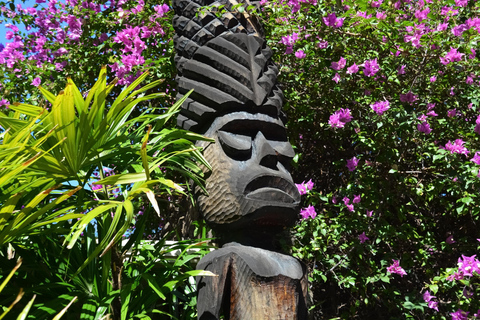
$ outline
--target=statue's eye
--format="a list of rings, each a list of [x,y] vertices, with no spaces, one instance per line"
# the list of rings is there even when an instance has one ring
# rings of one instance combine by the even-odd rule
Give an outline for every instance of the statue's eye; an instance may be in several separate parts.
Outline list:
[[[278,159],[279,162],[288,170],[290,170],[292,160],[295,155],[295,153],[291,145],[288,141],[284,142],[285,141],[269,141],[269,143],[276,152]]]
[[[219,141],[224,151],[227,155],[233,159],[241,161],[245,161],[251,158],[252,146],[252,137],[245,135],[237,134],[221,130],[217,132],[218,134]]]

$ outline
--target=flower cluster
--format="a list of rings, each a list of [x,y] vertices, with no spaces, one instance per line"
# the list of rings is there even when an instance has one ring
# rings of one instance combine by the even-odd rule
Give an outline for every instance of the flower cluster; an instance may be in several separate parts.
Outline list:
[[[301,215],[303,219],[311,218],[314,219],[317,215],[317,214],[314,207],[311,205],[310,204],[307,208],[301,209],[300,214]]]
[[[394,263],[387,268],[387,272],[391,273],[392,274],[398,274],[402,277],[405,275],[407,275],[406,271],[399,265],[399,260],[396,260],[392,259]]]
[[[359,238],[361,244],[362,244],[370,239],[366,236],[365,232],[361,233],[363,234],[360,234],[358,238]]]
[[[304,181],[300,184],[295,184],[301,196],[306,194],[313,189],[314,184],[311,179],[310,180],[306,182]]]
[[[436,301],[432,300],[437,298],[436,297],[431,295],[429,291],[428,290],[423,294],[423,298],[426,303],[427,303],[428,307],[437,311],[439,311],[438,306],[438,301]]]
[[[464,146],[465,142],[461,139],[456,139],[453,143],[449,140],[445,146],[445,150],[451,151],[450,152],[451,154],[455,153],[467,155],[469,152],[469,150],[465,147]]]
[[[31,86],[39,86],[40,80],[36,73],[42,70],[54,70],[61,73],[67,66],[76,67],[73,61],[80,61],[76,54],[84,55],[82,47],[96,47],[97,58],[104,58],[102,64],[109,63],[119,80],[117,84],[122,85],[130,83],[137,74],[136,70],[145,65],[146,61],[144,52],[148,46],[154,47],[165,33],[159,23],[159,19],[163,17],[170,10],[167,4],[146,6],[144,0],[139,0],[134,7],[127,1],[110,1],[102,5],[86,0],[68,0],[64,3],[56,0],[37,0],[37,4],[46,3],[46,5],[23,8],[19,4],[16,11],[1,7],[0,14],[14,21],[20,18],[26,21],[25,35],[15,24],[6,23],[6,27],[10,28],[6,35],[7,40],[11,40],[0,53],[0,65],[4,65],[9,69],[8,73],[18,78],[28,78]],[[92,28],[88,21],[97,21],[101,24],[105,18],[105,12],[110,16],[116,16],[120,21],[115,28],[108,27],[108,33],[104,31],[105,27]],[[148,18],[140,20],[135,16],[148,11]]]
[[[345,18],[337,18],[334,12],[330,14],[328,14],[326,18],[325,16],[323,19],[323,21],[327,26],[335,28],[339,28],[343,26],[343,23]]]
[[[388,100],[384,100],[386,101],[382,101],[376,102],[370,105],[373,111],[374,111],[379,115],[381,115],[390,108],[390,104]]]
[[[347,160],[347,164],[346,165],[349,171],[354,171],[358,165],[359,161],[359,159],[355,157],[354,157],[351,159]]]
[[[474,132],[480,135],[480,115],[479,115],[476,120],[476,125],[474,129]]]
[[[351,121],[353,117],[352,117],[350,109],[346,108],[345,109],[341,108],[331,115],[329,119],[329,124],[334,128],[342,128],[346,125],[345,124]]]

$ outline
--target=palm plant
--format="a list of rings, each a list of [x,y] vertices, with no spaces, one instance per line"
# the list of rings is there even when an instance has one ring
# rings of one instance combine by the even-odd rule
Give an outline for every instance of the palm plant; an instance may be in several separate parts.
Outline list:
[[[33,248],[44,264],[57,269],[53,279],[48,280],[49,288],[63,288],[66,295],[59,297],[57,308],[62,307],[74,296],[80,296],[81,308],[75,307],[84,319],[99,319],[111,311],[114,319],[120,319],[128,308],[123,302],[128,300],[122,282],[126,252],[142,243],[145,216],[135,219],[139,204],[148,205],[160,215],[157,199],[158,194],[185,193],[182,186],[166,177],[164,170],[175,170],[186,178],[194,181],[201,186],[203,182],[203,172],[199,165],[209,168],[199,149],[194,146],[193,140],[207,140],[200,135],[177,129],[169,129],[164,125],[177,112],[183,100],[168,108],[155,109],[145,104],[147,100],[162,98],[163,93],[153,92],[160,80],[137,89],[148,73],[143,74],[110,103],[110,93],[117,80],[107,84],[106,68],[102,68],[97,81],[84,97],[70,78],[65,88],[57,96],[40,87],[41,92],[52,107],[14,103],[9,114],[0,113],[0,125],[5,128],[0,137],[0,251],[8,244],[19,252]],[[133,223],[136,229],[123,245],[120,241]],[[139,116],[131,117],[132,111],[142,105],[142,112]],[[106,177],[105,170],[110,167],[116,173]],[[60,238],[69,250],[65,251],[59,244]],[[43,246],[49,247],[50,251],[45,253]],[[184,277],[178,273],[171,277]]]

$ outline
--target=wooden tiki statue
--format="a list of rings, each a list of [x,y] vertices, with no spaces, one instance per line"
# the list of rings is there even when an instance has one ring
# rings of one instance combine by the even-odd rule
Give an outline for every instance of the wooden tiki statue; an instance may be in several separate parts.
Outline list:
[[[178,99],[192,89],[194,90],[184,103],[177,119],[178,126],[214,138],[216,143],[198,142],[204,149],[204,155],[214,169],[206,182],[207,195],[197,189],[196,194],[198,209],[203,217],[216,233],[223,247],[207,255],[199,262],[198,267],[214,272],[219,277],[201,277],[198,281],[198,319],[220,319],[221,314],[226,319],[306,319],[306,297],[307,281],[305,266],[293,257],[279,253],[276,243],[281,232],[294,224],[298,217],[300,196],[289,172],[289,165],[294,155],[285,130],[285,118],[282,111],[283,95],[276,83],[278,70],[271,60],[272,53],[265,41],[262,28],[256,18],[245,11],[238,12],[238,3],[233,0],[214,2],[207,0],[174,0],[175,17],[173,22],[176,33],[174,41],[177,54],[175,60],[178,72]],[[214,12],[222,8],[222,15]]]

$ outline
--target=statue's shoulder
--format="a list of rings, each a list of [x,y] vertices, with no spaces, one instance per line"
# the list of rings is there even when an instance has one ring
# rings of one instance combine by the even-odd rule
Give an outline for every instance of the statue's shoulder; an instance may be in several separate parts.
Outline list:
[[[203,257],[197,265],[197,269],[210,269],[209,266],[222,261],[233,266],[244,264],[250,268],[257,276],[266,277],[271,277],[283,275],[293,279],[300,279],[304,276],[306,269],[305,265],[296,258],[283,254],[262,249],[261,248],[246,246],[236,243],[230,243],[225,245],[221,248],[210,253]]]

